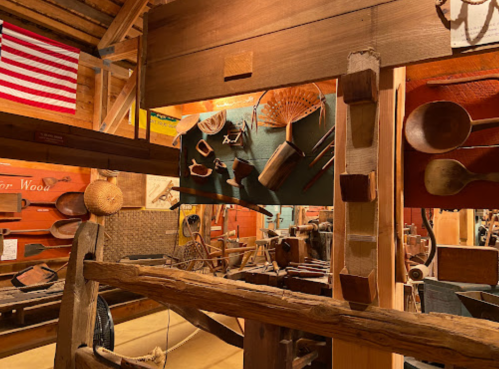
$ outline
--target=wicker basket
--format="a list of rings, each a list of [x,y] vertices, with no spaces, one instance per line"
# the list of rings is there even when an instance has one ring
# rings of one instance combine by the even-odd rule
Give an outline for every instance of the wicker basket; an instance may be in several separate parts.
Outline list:
[[[100,216],[108,216],[117,213],[123,205],[123,194],[120,188],[114,184],[104,180],[96,180],[87,186],[84,195],[84,201],[87,208],[90,213]]]

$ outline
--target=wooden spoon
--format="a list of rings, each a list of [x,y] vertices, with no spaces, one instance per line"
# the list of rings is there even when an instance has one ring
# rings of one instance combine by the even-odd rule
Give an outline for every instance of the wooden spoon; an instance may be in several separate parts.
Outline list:
[[[176,129],[178,134],[177,135],[174,139],[172,144],[176,147],[178,140],[180,136],[185,134],[193,128],[195,127],[198,122],[200,117],[200,114],[193,114],[195,115],[191,115],[184,118],[177,124]]]
[[[435,154],[444,153],[455,149],[463,144],[468,138],[471,132],[479,130],[491,128],[499,126],[499,118],[487,119],[473,121],[466,110],[461,105],[447,101],[438,101],[421,105],[410,114],[405,127],[405,135],[408,142],[412,146],[418,151],[431,154]]]
[[[499,173],[474,173],[469,171],[466,167],[456,160],[446,159],[438,159],[430,162],[426,168],[425,173],[425,187],[430,194],[441,196],[445,196],[454,195],[458,193],[467,186],[470,182],[483,180],[484,181],[499,182]]]

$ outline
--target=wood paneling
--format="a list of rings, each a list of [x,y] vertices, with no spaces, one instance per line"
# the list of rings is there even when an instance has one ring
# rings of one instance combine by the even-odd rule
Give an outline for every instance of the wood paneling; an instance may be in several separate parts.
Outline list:
[[[150,60],[165,46],[155,45],[151,37],[147,36],[147,64],[145,84],[145,107],[150,108],[251,92],[289,85],[334,78],[346,72],[346,62],[348,54],[353,50],[361,50],[371,47],[381,54],[382,67],[405,64],[424,59],[438,58],[451,55],[449,31],[443,27],[440,20],[436,14],[433,0],[397,0],[392,2],[284,30],[171,59],[154,62]],[[253,51],[253,76],[249,78],[225,82],[223,76],[225,57],[249,51]],[[164,7],[175,6],[175,2]]]
[[[259,1],[213,0],[208,2],[204,0],[184,0],[176,1],[169,5],[153,9],[148,15],[148,30],[149,48],[156,50],[150,57],[150,62],[168,59],[260,36],[329,18],[392,1],[393,0],[338,0],[333,3],[328,0],[267,0]],[[168,43],[163,42],[168,38]]]

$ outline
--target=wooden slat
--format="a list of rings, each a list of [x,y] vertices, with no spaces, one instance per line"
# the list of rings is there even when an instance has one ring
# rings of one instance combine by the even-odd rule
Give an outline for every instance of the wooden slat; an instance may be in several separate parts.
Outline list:
[[[98,38],[103,36],[106,31],[104,27],[88,20],[60,7],[53,5],[46,1],[40,0],[22,0],[21,4],[26,7],[46,16],[75,28]]]
[[[128,80],[130,75],[128,69],[122,67],[112,63],[111,64],[105,63],[102,59],[98,58],[86,53],[80,53],[79,65],[85,66],[91,68],[97,68],[107,70],[111,72],[113,76],[120,79],[124,79]]]
[[[137,60],[138,38],[134,38],[132,39],[126,40],[109,46],[109,47],[99,50],[99,53],[102,59],[112,61],[118,61],[128,59],[132,59]]]
[[[90,6],[83,2],[76,0],[50,0],[57,4],[74,12],[76,12],[101,24],[108,26],[112,23],[113,17],[101,11],[97,8]]]
[[[0,113],[0,157],[14,159],[89,167],[120,170],[139,173],[145,173],[172,176],[178,176],[178,165],[179,149],[151,144],[144,141],[138,141],[81,128],[5,113]],[[39,133],[54,134],[55,141],[51,143],[45,140],[35,139]]]
[[[148,1],[146,0],[127,0],[106,32],[98,44],[98,49],[102,49],[112,44],[123,40],[137,19],[142,13]]]
[[[146,79],[145,86],[145,108],[151,108],[232,95],[333,78],[346,72],[346,61],[349,53],[354,50],[360,50],[372,47],[381,55],[381,67],[406,64],[425,59],[438,58],[451,55],[449,31],[443,27],[440,20],[436,14],[434,0],[397,0],[392,2],[274,33],[160,62],[151,63],[150,59],[159,52],[159,45],[153,47],[148,36]],[[224,83],[223,73],[225,57],[249,51],[253,51],[253,77]],[[176,2],[166,7],[174,6]]]
[[[41,25],[64,35],[92,45],[97,45],[99,41],[99,38],[62,23],[37,12],[24,7],[10,1],[2,1],[0,4],[0,8],[23,19],[28,20],[36,24]]]
[[[368,306],[354,311],[348,303],[338,301],[327,297],[307,295],[265,286],[258,286],[195,273],[186,272],[174,269],[84,261],[84,275],[86,279],[117,287],[137,293],[163,303],[186,306],[300,330],[328,337],[339,338],[380,350],[391,351],[410,356],[442,363],[464,366],[470,369],[499,368],[499,324],[490,321],[440,314],[419,314]]]
[[[150,62],[172,58],[256,37],[358,10],[389,2],[394,0],[337,0],[333,2],[326,0],[272,0],[252,1],[230,0],[214,0],[208,2],[204,0],[181,0],[168,5],[156,8],[149,12],[148,26],[150,47],[157,50],[151,57]],[[163,42],[167,39],[168,43]]]
[[[94,106],[94,110],[93,123],[92,130],[99,130],[102,123],[107,114],[109,106],[109,98],[110,86],[111,80],[109,71],[98,69],[95,72],[95,83]]]
[[[110,109],[104,120],[100,129],[103,132],[107,133],[114,134],[123,120],[127,112],[129,111],[132,104],[136,97],[137,79],[137,70],[135,70],[126,83],[113,105]]]

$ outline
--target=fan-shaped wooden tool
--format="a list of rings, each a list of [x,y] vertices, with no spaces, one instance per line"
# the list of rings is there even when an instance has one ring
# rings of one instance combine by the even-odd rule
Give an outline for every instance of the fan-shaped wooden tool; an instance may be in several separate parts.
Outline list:
[[[286,140],[292,143],[292,124],[306,117],[324,106],[324,100],[316,93],[310,92],[303,89],[294,87],[275,92],[273,91],[270,92],[270,98],[262,111],[262,115],[258,117],[264,124],[275,128],[286,127]],[[321,111],[321,120],[323,114]]]
[[[209,118],[202,121],[198,123],[198,126],[201,131],[209,135],[214,135],[220,132],[225,125],[226,121],[227,111],[223,110]]]

